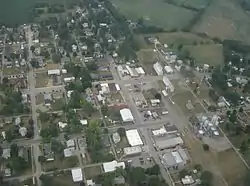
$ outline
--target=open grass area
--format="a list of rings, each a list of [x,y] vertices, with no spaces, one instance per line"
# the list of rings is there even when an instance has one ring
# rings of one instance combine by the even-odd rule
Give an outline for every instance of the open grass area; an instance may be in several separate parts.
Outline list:
[[[177,93],[172,97],[174,98],[172,98],[176,105],[177,104],[179,106],[184,114],[188,114],[193,112],[198,113],[200,113],[204,112],[204,110],[200,104],[200,103],[197,102],[193,96],[189,91],[186,91],[181,93]],[[191,101],[194,108],[193,107],[193,111],[192,110],[188,110],[186,106],[186,105],[190,99],[190,101]]]
[[[45,87],[47,87],[49,82],[49,79],[47,73],[43,72],[45,73],[36,73],[36,88]]]
[[[210,44],[208,45],[194,45],[184,46],[184,50],[185,50],[189,51],[190,55],[191,56],[196,60],[196,64],[198,65],[207,64],[213,66],[215,66],[223,64],[224,60],[223,51],[223,46],[220,44]]]
[[[205,8],[211,0],[174,0],[175,3],[179,5],[183,5],[188,7],[192,7],[198,9]]]
[[[50,171],[63,169],[67,168],[71,168],[75,167],[79,164],[77,156],[73,156],[61,159],[57,156],[56,156],[54,161],[46,162],[42,164],[42,169],[45,171]]]
[[[229,149],[225,151],[223,151],[217,154],[217,158],[218,164],[224,177],[227,182],[229,186],[238,185],[243,185],[246,168],[242,161],[240,159],[234,151],[233,149]]]
[[[197,32],[205,33],[210,36],[219,38],[223,40],[224,39],[228,39],[239,40],[245,42],[250,43],[250,38],[247,36],[249,35],[250,23],[249,15],[246,14],[237,1],[223,0],[215,0],[217,1],[212,1],[212,2],[209,7],[205,10],[205,12],[197,24],[193,27],[192,31]]]
[[[136,21],[140,18],[144,18],[146,24],[152,25],[163,28],[167,30],[175,29],[179,29],[185,27],[194,16],[196,14],[193,11],[183,8],[168,4],[165,2],[161,0],[110,0],[118,10],[119,11],[129,19]]]
[[[96,176],[102,174],[102,166],[99,165],[99,166],[88,167],[84,168],[85,175],[86,179],[92,179]]]

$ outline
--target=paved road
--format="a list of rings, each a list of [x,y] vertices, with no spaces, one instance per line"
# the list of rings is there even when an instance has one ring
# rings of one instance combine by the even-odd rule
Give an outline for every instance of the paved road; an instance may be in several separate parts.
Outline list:
[[[3,41],[3,44],[2,57],[1,69],[0,73],[1,79],[1,84],[3,80],[3,77],[4,79],[3,73],[5,62],[5,53],[6,43],[5,43],[7,35],[5,34]]]
[[[29,63],[28,82],[30,91],[30,95],[32,111],[32,117],[34,124],[34,140],[38,140],[40,138],[39,135],[39,127],[37,121],[36,102],[36,94],[35,83],[34,71],[31,64]],[[34,175],[36,177],[38,186],[42,185],[41,184],[41,182],[39,178],[42,172],[41,165],[38,160],[38,156],[39,157],[41,153],[39,148],[39,144],[33,144],[32,147],[32,155],[35,167],[33,167]],[[27,32],[29,51],[29,62],[31,61],[32,57],[32,52],[30,49],[30,48],[32,45],[32,32],[30,27],[29,26]]]

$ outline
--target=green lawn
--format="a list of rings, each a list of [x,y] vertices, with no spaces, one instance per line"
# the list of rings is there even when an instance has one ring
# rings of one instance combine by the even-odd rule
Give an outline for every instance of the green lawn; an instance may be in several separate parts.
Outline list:
[[[167,30],[176,29],[174,28],[179,29],[185,27],[194,16],[195,12],[179,7],[165,3],[163,0],[110,0],[117,9],[129,19],[137,21],[140,18],[144,18],[144,19],[147,24],[157,26],[163,28]]]
[[[212,1],[210,0],[174,0],[174,2],[180,5],[182,5],[195,8],[198,9],[204,8],[208,5],[209,1]]]
[[[69,5],[76,2],[79,0],[3,0],[1,1],[0,12],[0,23],[6,24],[9,25],[23,24],[28,22],[32,20],[33,18],[32,14],[32,10],[36,3],[43,3],[43,2],[51,4],[63,4],[67,6],[67,7],[71,6]]]
[[[187,50],[190,52],[190,56],[191,56],[196,60],[196,64],[207,64],[216,66],[219,65],[223,64],[224,60],[223,51],[223,46],[220,44],[211,44],[207,45],[194,45],[186,46],[183,48]]]

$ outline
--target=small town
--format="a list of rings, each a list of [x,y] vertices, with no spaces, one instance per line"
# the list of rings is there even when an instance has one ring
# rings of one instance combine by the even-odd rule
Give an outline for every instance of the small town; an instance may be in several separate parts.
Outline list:
[[[69,2],[64,0],[68,7],[64,4],[37,3],[32,10],[39,20],[14,26],[0,25],[0,152],[0,186],[153,186],[250,186],[250,137],[250,80],[250,45],[236,40],[223,39],[205,34],[186,31],[186,27],[181,30],[166,31],[157,26],[147,26],[147,18],[143,17],[135,21],[121,14],[120,4],[110,0],[82,0]],[[202,10],[166,0],[168,4],[196,11],[198,16]]]

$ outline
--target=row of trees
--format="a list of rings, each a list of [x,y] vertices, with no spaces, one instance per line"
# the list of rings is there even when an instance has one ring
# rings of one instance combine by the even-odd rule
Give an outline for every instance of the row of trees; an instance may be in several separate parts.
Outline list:
[[[114,186],[115,184],[115,180],[116,178],[120,178],[125,179],[125,182],[131,184],[129,185],[138,186],[142,185],[149,186],[168,186],[168,184],[164,182],[164,181],[160,175],[160,170],[158,165],[153,165],[155,166],[145,169],[144,169],[140,167],[127,167],[125,170],[121,168],[117,168],[114,172],[102,174],[96,177],[95,180],[96,183],[100,183],[104,186]]]
[[[111,154],[104,153],[102,150],[103,148],[103,144],[101,138],[101,129],[98,121],[93,121],[87,126],[86,133],[86,139],[88,151],[90,154],[91,158],[93,162],[97,162],[110,161],[114,160],[114,156]]]

